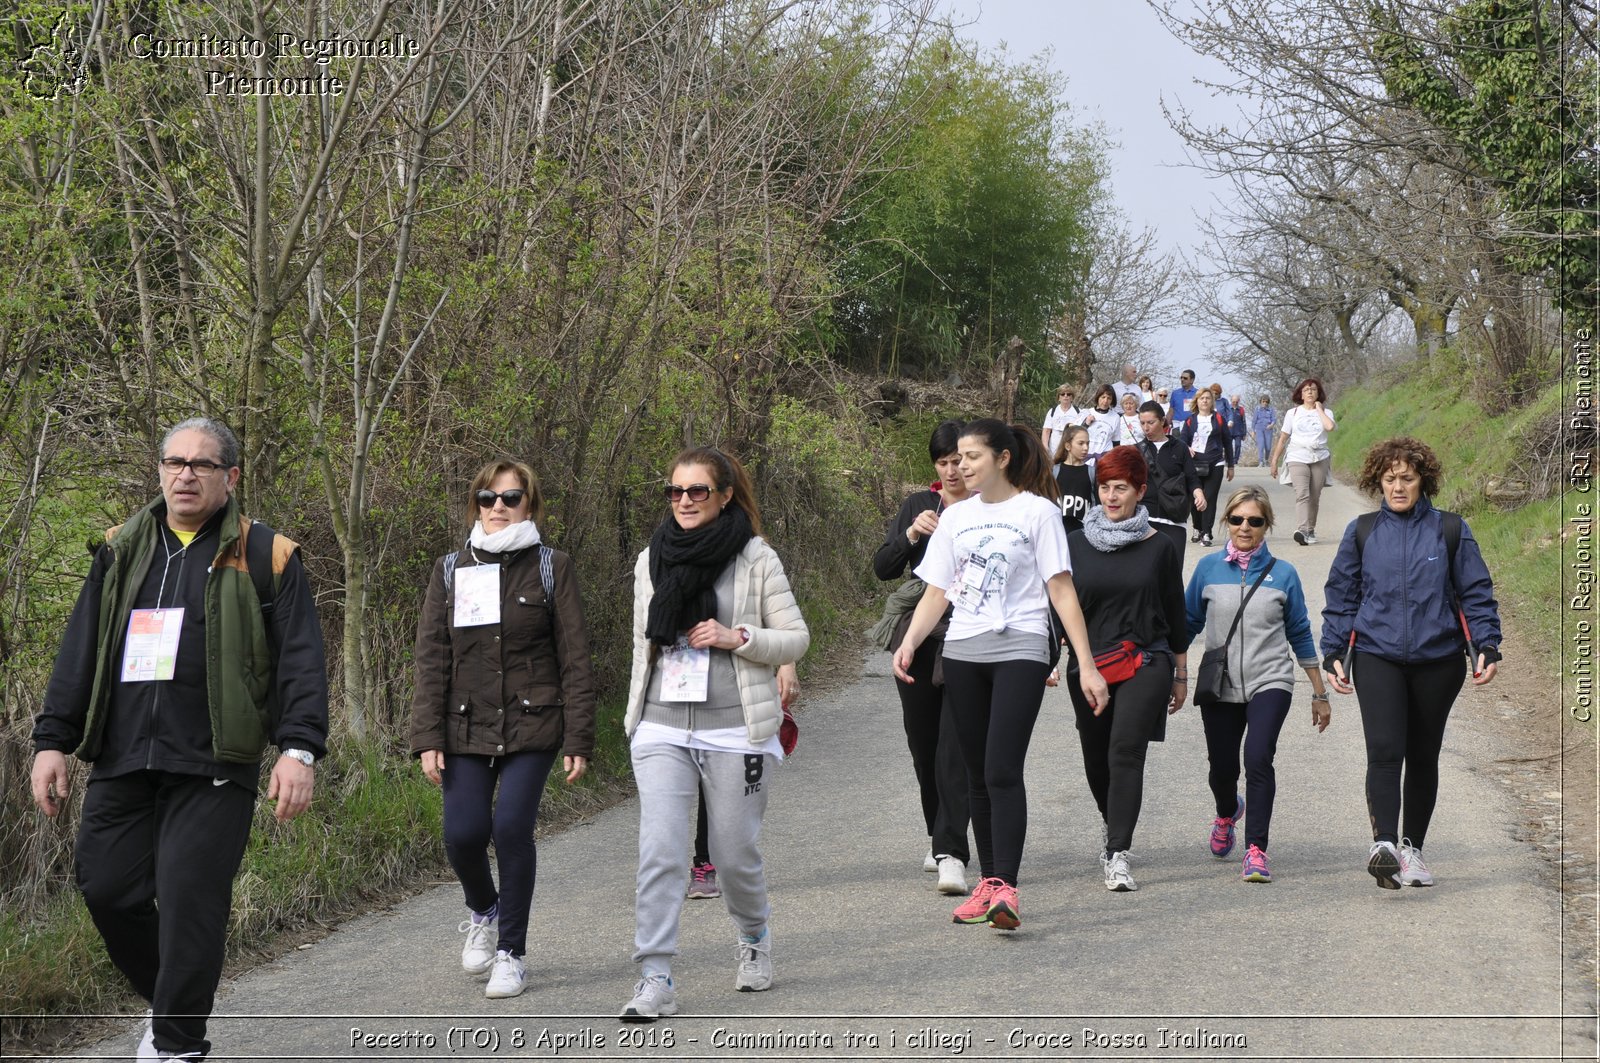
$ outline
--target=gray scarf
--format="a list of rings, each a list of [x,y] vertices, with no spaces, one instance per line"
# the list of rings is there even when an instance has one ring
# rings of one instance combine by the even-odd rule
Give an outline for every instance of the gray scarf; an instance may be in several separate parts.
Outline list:
[[[1087,512],[1083,519],[1083,532],[1090,545],[1099,551],[1109,553],[1142,540],[1150,534],[1149,514],[1143,505],[1138,506],[1132,516],[1120,521],[1112,521],[1106,515],[1102,506],[1096,505]]]

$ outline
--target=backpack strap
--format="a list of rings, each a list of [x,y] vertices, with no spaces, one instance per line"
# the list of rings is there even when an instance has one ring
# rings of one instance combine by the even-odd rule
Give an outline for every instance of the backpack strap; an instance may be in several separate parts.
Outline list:
[[[277,533],[263,522],[254,519],[246,532],[245,552],[247,567],[258,598],[263,616],[267,619],[270,631],[270,618],[274,608],[279,573],[273,570],[274,550]]]

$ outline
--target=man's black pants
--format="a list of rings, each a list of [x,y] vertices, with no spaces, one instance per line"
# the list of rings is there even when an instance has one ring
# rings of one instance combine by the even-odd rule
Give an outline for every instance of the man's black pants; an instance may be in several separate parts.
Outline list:
[[[127,775],[91,781],[86,790],[76,848],[77,882],[112,960],[154,1010],[153,1029],[156,1048],[169,1052],[207,1054],[210,1046],[204,1034],[222,969],[233,878],[239,869],[253,817],[255,793],[235,784],[203,776],[142,770]]]

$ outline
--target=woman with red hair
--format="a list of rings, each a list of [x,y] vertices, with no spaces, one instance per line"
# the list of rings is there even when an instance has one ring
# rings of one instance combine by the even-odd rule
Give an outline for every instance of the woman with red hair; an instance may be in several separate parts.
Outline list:
[[[1297,529],[1292,537],[1299,545],[1316,545],[1315,530],[1322,487],[1327,483],[1331,466],[1331,453],[1328,447],[1328,434],[1337,428],[1332,413],[1323,406],[1326,390],[1317,378],[1305,378],[1292,393],[1293,407],[1285,414],[1272,455],[1270,473],[1277,479],[1280,457],[1286,461],[1287,482],[1293,485],[1295,491]]]
[[[1106,888],[1118,893],[1137,889],[1129,869],[1130,850],[1142,800],[1143,772],[1148,743],[1164,740],[1166,716],[1179,710],[1187,697],[1187,631],[1181,558],[1171,538],[1154,531],[1142,502],[1147,488],[1148,465],[1137,447],[1117,447],[1100,459],[1097,471],[1098,504],[1085,516],[1083,528],[1067,537],[1078,596],[1098,672],[1109,686],[1109,697],[1095,704],[1084,697],[1077,684],[1067,683],[1074,707],[1087,780],[1105,825],[1105,844],[1101,859]]]

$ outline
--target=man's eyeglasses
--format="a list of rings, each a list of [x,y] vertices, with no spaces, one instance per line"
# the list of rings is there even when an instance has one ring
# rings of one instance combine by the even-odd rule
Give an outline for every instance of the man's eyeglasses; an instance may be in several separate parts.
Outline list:
[[[159,465],[163,471],[175,477],[181,475],[185,468],[189,469],[196,477],[203,478],[227,467],[220,463],[204,459],[187,460],[174,457],[167,457],[160,460]]]
[[[1227,523],[1236,527],[1240,526],[1248,522],[1250,527],[1259,529],[1266,525],[1266,518],[1258,516],[1251,516],[1247,517],[1238,515],[1228,515],[1226,518]]]
[[[481,489],[476,494],[476,501],[480,508],[493,508],[497,499],[502,500],[508,509],[515,509],[520,505],[527,493],[524,489],[513,489],[498,493],[488,489]]]
[[[687,494],[690,500],[697,503],[706,501],[712,492],[712,488],[704,484],[695,484],[686,488],[678,485],[668,485],[663,486],[663,495],[669,502],[676,503]]]

